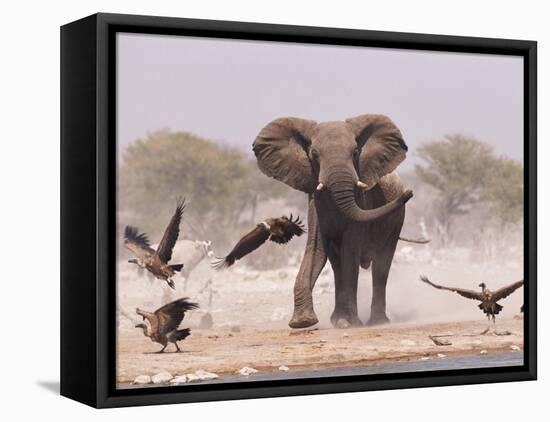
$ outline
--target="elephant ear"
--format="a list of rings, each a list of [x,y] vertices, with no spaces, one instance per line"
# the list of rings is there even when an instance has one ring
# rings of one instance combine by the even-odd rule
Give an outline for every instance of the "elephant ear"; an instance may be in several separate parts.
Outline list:
[[[367,189],[374,187],[383,176],[392,172],[405,159],[408,148],[399,129],[387,116],[367,114],[345,120],[355,135],[360,152],[358,163],[358,168],[360,180],[367,185]]]
[[[259,168],[265,174],[290,186],[295,189],[308,193],[314,192],[317,181],[307,153],[311,143],[311,133],[317,122],[310,120],[287,117],[274,120],[265,126],[258,135],[253,144],[253,150],[256,156]]]

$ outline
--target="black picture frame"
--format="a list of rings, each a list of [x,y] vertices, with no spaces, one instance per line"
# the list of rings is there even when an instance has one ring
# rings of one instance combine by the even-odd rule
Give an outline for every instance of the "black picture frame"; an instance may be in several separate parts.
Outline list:
[[[533,41],[464,37],[249,23],[99,13],[61,27],[61,395],[98,408],[188,402],[300,395],[512,381],[535,380],[537,375],[536,224],[537,44]],[[491,54],[522,56],[524,60],[524,86],[525,228],[524,233],[525,273],[524,365],[516,367],[486,368],[414,373],[371,375],[185,386],[181,387],[115,390],[115,219],[116,208],[115,163],[116,152],[115,131],[115,67],[116,63],[115,36],[117,32],[127,32],[257,40]]]

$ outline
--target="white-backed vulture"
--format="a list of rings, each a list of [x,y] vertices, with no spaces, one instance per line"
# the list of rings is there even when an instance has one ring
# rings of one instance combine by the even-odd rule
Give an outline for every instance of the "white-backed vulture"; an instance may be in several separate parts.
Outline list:
[[[158,309],[153,313],[137,308],[135,312],[149,322],[149,326],[145,324],[138,324],[134,327],[143,329],[144,335],[148,337],[153,341],[164,346],[158,353],[163,353],[169,342],[175,345],[177,352],[181,352],[177,342],[183,340],[190,335],[190,328],[178,329],[178,328],[184,317],[186,311],[194,310],[199,308],[198,303],[190,302],[188,298],[182,298],[165,305]]]
[[[265,220],[260,223],[252,230],[243,236],[227,256],[218,260],[211,265],[218,270],[224,269],[234,264],[235,261],[240,259],[258,248],[268,240],[281,244],[285,244],[291,240],[294,236],[301,236],[305,231],[302,223],[299,217],[293,218],[292,213],[289,217],[285,216],[278,218],[270,218]]]
[[[148,237],[145,233],[139,233],[137,228],[130,226],[126,226],[124,236],[124,243],[125,247],[137,256],[137,259],[132,259],[127,262],[137,264],[141,268],[146,269],[158,279],[165,280],[172,289],[175,289],[175,284],[172,278],[175,273],[182,270],[184,264],[179,264],[169,265],[172,255],[172,251],[179,235],[179,228],[185,206],[183,199],[178,205],[172,217],[156,250],[151,247]]]
[[[428,284],[435,288],[454,292],[464,297],[482,302],[478,306],[487,316],[490,325],[480,334],[485,334],[491,331],[491,319],[493,324],[493,328],[496,334],[496,326],[495,317],[504,307],[496,302],[505,298],[523,285],[523,280],[515,282],[494,291],[489,290],[483,282],[479,284],[481,291],[477,291],[466,289],[452,287],[448,287],[436,284],[432,282],[425,276],[421,276],[420,278],[423,282]]]

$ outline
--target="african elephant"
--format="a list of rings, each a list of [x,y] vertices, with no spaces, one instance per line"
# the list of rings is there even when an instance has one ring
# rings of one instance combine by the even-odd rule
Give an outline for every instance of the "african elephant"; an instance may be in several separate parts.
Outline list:
[[[317,123],[311,120],[290,117],[275,119],[264,127],[254,141],[253,148],[260,171],[308,195],[308,236],[306,250],[294,285],[294,313],[288,325],[293,328],[303,328],[316,324],[318,320],[313,307],[312,289],[328,258],[334,271],[335,287],[335,308],[330,318],[333,325],[340,328],[361,324],[357,310],[358,267],[368,268],[372,262],[373,291],[369,324],[388,323],[386,312],[386,282],[405,215],[404,205],[412,196],[412,191],[404,190],[399,177],[394,170],[405,159],[407,148],[400,131],[387,116],[366,114],[343,121]]]

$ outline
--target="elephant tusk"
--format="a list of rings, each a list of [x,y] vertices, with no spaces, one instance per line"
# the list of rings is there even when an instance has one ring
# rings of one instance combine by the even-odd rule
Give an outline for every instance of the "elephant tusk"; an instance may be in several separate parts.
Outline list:
[[[369,186],[361,181],[357,181],[357,186],[360,188],[364,189],[369,188],[367,187]]]
[[[323,183],[319,183],[316,189],[318,191],[320,191],[324,189],[324,185]]]

